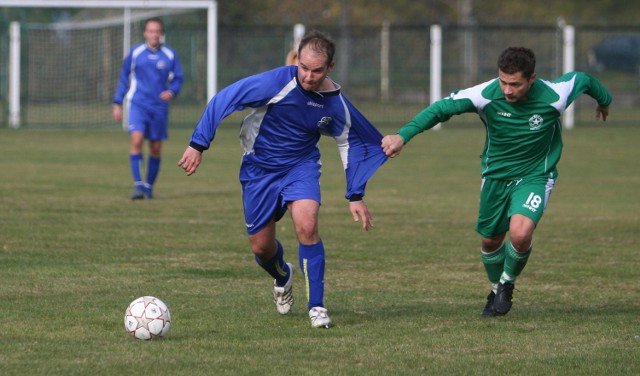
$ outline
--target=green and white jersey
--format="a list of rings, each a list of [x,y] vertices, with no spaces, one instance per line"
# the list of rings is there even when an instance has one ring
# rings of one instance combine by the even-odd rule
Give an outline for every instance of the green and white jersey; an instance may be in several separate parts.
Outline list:
[[[524,177],[543,176],[553,178],[557,176],[556,166],[561,156],[562,146],[560,117],[566,108],[580,95],[584,93],[595,99],[600,106],[607,107],[611,103],[612,97],[609,91],[596,79],[588,74],[580,72],[570,72],[553,81],[535,79],[525,99],[514,103],[508,102],[504,97],[497,78],[470,88],[454,92],[448,97],[434,103],[418,114],[397,132],[406,143],[416,135],[440,123],[449,120],[453,115],[476,112],[486,127],[486,139],[482,156],[482,175],[491,179],[514,180]]]

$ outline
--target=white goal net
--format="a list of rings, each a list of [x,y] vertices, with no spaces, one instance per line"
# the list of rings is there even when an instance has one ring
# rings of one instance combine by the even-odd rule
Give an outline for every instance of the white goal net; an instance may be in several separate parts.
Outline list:
[[[119,78],[124,56],[129,47],[144,41],[142,34],[144,20],[151,17],[160,17],[165,24],[166,42],[174,48],[180,58],[184,73],[184,81],[181,93],[171,105],[170,116],[170,126],[193,126],[199,119],[208,97],[215,88],[211,88],[208,37],[208,9],[188,8],[161,8],[127,9],[126,14],[124,8],[68,8],[63,21],[47,23],[20,23],[20,125],[32,128],[122,128],[122,124],[116,124],[111,115],[113,97]],[[177,6],[190,2],[165,2]],[[136,1],[126,2],[135,5]]]

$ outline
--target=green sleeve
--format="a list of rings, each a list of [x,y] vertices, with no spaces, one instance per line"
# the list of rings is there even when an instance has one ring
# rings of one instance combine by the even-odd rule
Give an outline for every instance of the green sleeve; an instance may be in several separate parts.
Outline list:
[[[423,110],[397,132],[402,138],[405,143],[406,143],[418,134],[432,128],[440,123],[445,122],[455,115],[472,112],[477,112],[476,108],[471,100],[467,98],[459,99],[454,99],[448,97],[435,102]]]
[[[572,103],[577,97],[584,93],[596,100],[601,107],[608,107],[612,100],[612,95],[598,79],[587,73],[581,72],[571,72],[560,77],[557,81],[565,81],[570,79],[575,76],[575,85],[570,96],[569,95],[568,103]]]

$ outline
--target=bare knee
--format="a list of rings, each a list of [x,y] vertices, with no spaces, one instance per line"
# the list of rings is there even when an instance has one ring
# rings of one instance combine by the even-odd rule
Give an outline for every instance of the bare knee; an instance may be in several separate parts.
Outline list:
[[[504,242],[505,234],[502,234],[495,237],[489,238],[482,237],[482,250],[487,253],[489,253],[493,252],[502,246],[503,242]]]
[[[130,154],[138,154],[142,153],[142,148],[144,141],[144,134],[141,132],[135,131],[130,134]]]
[[[318,232],[318,219],[319,203],[313,200],[305,199],[306,200],[301,200],[290,202],[288,207],[290,211],[293,223],[298,240],[302,244],[309,245],[318,243],[321,240]]]
[[[150,155],[156,158],[160,158],[161,157],[162,143],[161,141],[151,141],[149,145]]]
[[[521,253],[525,252],[530,248],[534,231],[536,226],[533,220],[522,215],[514,215],[511,220],[509,233],[510,235],[510,240],[513,247],[516,251]]]
[[[511,244],[516,251],[520,253],[524,253],[531,247],[532,241],[532,234],[522,233],[524,234],[510,234],[510,240]]]
[[[249,235],[250,248],[253,254],[262,261],[268,261],[276,255],[278,247],[275,236],[275,228],[274,221],[255,234]]]
[[[297,236],[299,242],[303,244],[309,245],[319,243],[320,239],[317,228],[317,224],[313,221],[305,221],[305,222],[297,224],[296,228],[296,232]]]
[[[260,243],[251,241],[250,244],[252,253],[261,260],[266,261],[272,258],[275,254],[277,250],[277,246],[275,242],[272,245],[268,244]]]

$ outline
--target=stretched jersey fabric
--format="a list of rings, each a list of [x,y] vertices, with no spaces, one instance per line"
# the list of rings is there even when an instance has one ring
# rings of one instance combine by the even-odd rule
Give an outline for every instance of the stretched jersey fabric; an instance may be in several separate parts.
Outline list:
[[[301,88],[297,81],[297,66],[285,66],[245,78],[223,89],[211,100],[192,135],[190,146],[201,151],[208,149],[221,121],[232,112],[254,107],[254,111],[243,119],[240,135],[240,142],[244,152],[244,158],[266,170],[280,171],[307,161],[320,162],[319,140],[321,135],[335,137],[345,171],[347,183],[346,197],[356,194],[364,195],[366,182],[387,159],[380,146],[382,135],[341,93],[339,88],[329,92],[309,92]]]
[[[166,90],[171,90],[175,96],[179,95],[183,80],[183,72],[177,55],[171,47],[162,45],[155,51],[147,47],[144,42],[132,48],[124,60],[121,72],[120,79],[113,102],[121,105],[126,98],[132,104],[138,105],[150,109],[158,108],[166,109],[169,105],[160,98],[160,93]]]
[[[595,99],[600,106],[608,107],[612,100],[612,95],[598,80],[588,74],[580,72],[570,72],[553,81],[535,79],[525,99],[514,103],[509,102],[503,97],[498,78],[467,89],[453,92],[450,96],[434,103],[417,115],[397,133],[407,142],[416,135],[458,114],[476,112],[485,126],[487,135],[482,155],[482,176],[495,179],[514,180],[526,176],[545,176],[551,178],[557,178],[556,166],[561,156],[562,146],[560,116],[579,95],[585,93]]]

